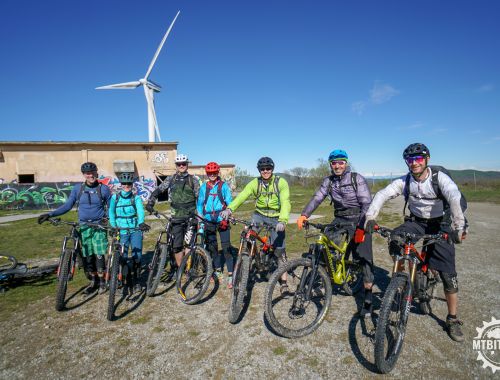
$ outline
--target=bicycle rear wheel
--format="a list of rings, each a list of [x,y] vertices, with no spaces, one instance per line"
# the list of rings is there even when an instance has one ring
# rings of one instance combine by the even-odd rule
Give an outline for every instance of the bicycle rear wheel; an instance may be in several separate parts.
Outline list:
[[[342,286],[345,292],[350,296],[354,295],[360,291],[362,287],[363,281],[363,271],[361,265],[354,263],[350,262],[346,262],[346,276],[344,284]]]
[[[428,315],[432,313],[432,309],[434,305],[436,292],[439,281],[439,275],[432,273],[427,277],[424,286],[423,293],[421,296],[419,303],[419,308],[423,315]],[[427,274],[422,274],[425,276]]]
[[[156,245],[152,260],[149,266],[149,272],[146,287],[146,293],[149,297],[153,296],[160,282],[162,276],[164,272],[167,259],[169,254],[168,249],[166,244],[160,243]]]
[[[280,335],[290,338],[297,338],[310,334],[320,326],[327,314],[331,303],[332,293],[332,286],[328,274],[322,266],[318,266],[316,274],[312,280],[313,273],[312,260],[304,258],[288,261],[284,266],[280,267],[272,276],[266,289],[264,303],[265,315],[271,327]],[[287,282],[289,290],[282,294],[280,288],[279,281],[284,273],[288,273]]]
[[[247,289],[250,270],[250,258],[246,252],[243,252],[238,258],[233,273],[233,285],[230,302],[228,319],[230,323],[235,324],[238,320],[243,308]]]
[[[209,286],[210,281],[213,271],[211,258],[208,252],[203,248],[199,246],[195,246],[188,254],[183,257],[178,273],[176,285],[179,293],[183,302],[187,304],[194,304],[200,300],[204,295]]]
[[[65,304],[65,299],[69,277],[72,256],[74,251],[69,249],[65,249],[62,255],[62,257],[58,271],[58,280],[56,292],[56,296],[55,309],[58,311],[63,311]]]
[[[115,305],[115,298],[118,287],[120,261],[120,257],[119,252],[113,252],[110,261],[110,268],[108,268],[110,274],[109,283],[109,290],[107,314],[107,318],[110,322],[114,319]]]
[[[378,369],[382,373],[388,373],[393,369],[401,352],[403,344],[407,322],[406,313],[406,308],[409,301],[405,299],[408,293],[409,282],[406,276],[396,275],[391,281],[386,291],[383,299],[375,334],[375,363]]]

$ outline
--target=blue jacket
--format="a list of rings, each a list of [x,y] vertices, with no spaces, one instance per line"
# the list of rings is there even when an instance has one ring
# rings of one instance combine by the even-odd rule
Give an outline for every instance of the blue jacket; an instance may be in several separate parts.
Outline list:
[[[213,187],[209,182],[203,183],[200,189],[197,201],[197,213],[206,220],[215,222],[219,222],[223,219],[219,215],[221,211],[225,208],[218,195],[219,183],[222,183],[221,190],[222,199],[224,200],[225,206],[229,205],[232,201],[232,196],[231,191],[227,183],[218,179]],[[208,192],[208,198],[207,195],[207,190]]]
[[[101,187],[101,195],[102,199],[99,199],[99,195],[97,191],[97,186],[91,187],[86,185],[79,201],[78,216],[80,222],[99,222],[106,214],[105,209],[105,205],[108,204],[111,197],[111,191],[107,186],[100,184],[97,185]],[[67,201],[57,209],[48,214],[52,217],[62,215],[71,210],[76,203],[79,195],[82,184],[76,184],[73,188]]]
[[[109,209],[109,222],[112,227],[117,227],[132,228],[144,223],[145,214],[141,198],[137,194],[135,197],[135,209],[132,205],[132,191],[126,192],[121,189],[120,193],[115,194],[111,197]]]

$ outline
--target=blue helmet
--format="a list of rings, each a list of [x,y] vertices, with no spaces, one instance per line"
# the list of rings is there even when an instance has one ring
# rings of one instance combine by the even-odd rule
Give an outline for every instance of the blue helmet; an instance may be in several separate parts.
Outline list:
[[[340,149],[335,149],[337,150],[333,150],[329,155],[328,160],[330,162],[336,160],[343,160],[347,161],[348,160],[348,156],[346,152],[344,150]]]

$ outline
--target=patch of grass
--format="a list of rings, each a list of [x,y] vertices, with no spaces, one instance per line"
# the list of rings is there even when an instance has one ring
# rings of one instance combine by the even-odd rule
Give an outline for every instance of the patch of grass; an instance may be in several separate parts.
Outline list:
[[[142,316],[144,317],[139,317],[131,321],[130,323],[135,325],[144,324],[145,324],[150,321],[151,318],[148,316]]]
[[[354,363],[354,360],[352,356],[346,356],[342,358],[342,363],[349,365]]]
[[[189,330],[188,333],[189,337],[190,336],[196,337],[201,334],[199,333],[201,332],[193,330]]]
[[[272,351],[274,355],[282,355],[286,354],[287,351],[285,347],[281,346],[277,346],[279,347],[275,347]]]
[[[165,328],[164,328],[160,326],[156,326],[152,328],[152,331],[155,333],[159,333],[165,331]]]
[[[122,336],[123,337],[119,337],[116,341],[117,346],[120,347],[126,347],[130,346],[131,343],[130,339],[126,338]]]
[[[311,357],[313,358],[305,358],[303,361],[304,363],[310,367],[316,368],[319,364],[319,360],[315,357]]]

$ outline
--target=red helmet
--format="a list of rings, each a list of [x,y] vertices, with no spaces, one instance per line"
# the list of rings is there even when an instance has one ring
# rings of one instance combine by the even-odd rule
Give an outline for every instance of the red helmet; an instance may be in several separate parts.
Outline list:
[[[215,162],[210,162],[205,166],[205,170],[207,174],[210,173],[218,173],[220,170],[220,165]]]

